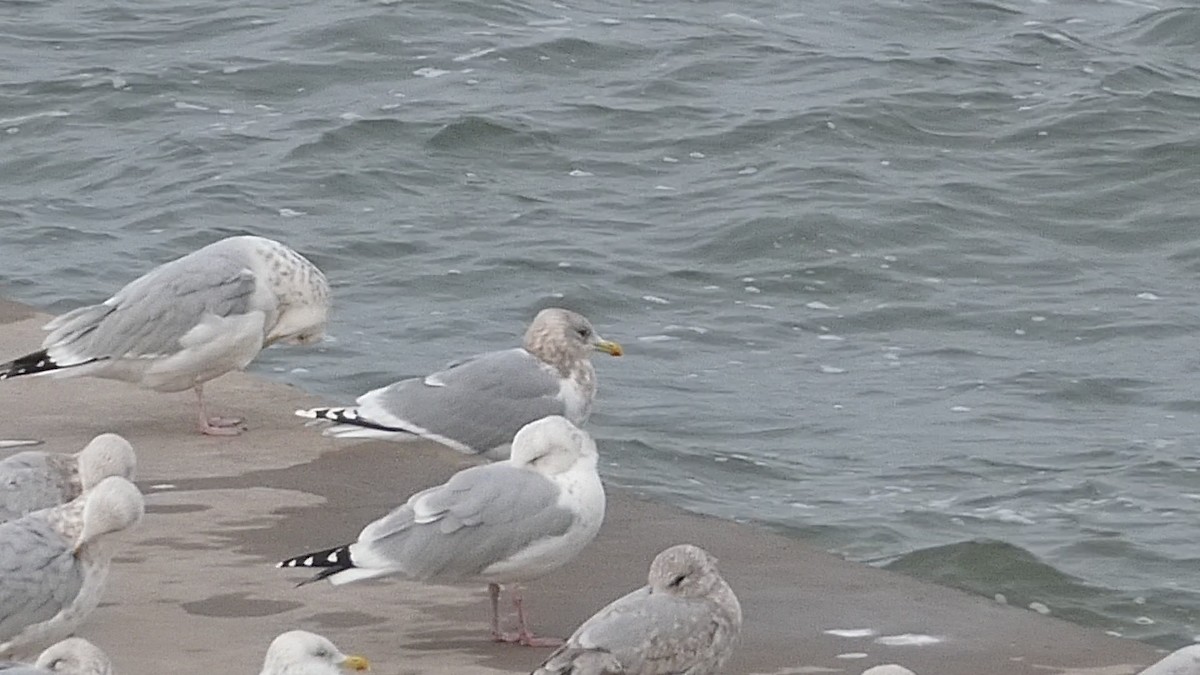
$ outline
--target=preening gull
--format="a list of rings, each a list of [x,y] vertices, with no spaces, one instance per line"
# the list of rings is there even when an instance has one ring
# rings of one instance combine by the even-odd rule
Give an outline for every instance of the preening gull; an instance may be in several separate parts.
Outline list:
[[[295,412],[301,417],[337,423],[324,431],[325,435],[356,438],[379,438],[396,441],[429,439],[467,454],[482,454],[491,459],[506,459],[514,434],[526,424],[550,415],[561,415],[580,426],[589,418],[596,392],[596,373],[589,357],[593,350],[620,357],[624,352],[618,343],[602,339],[584,316],[566,309],[550,308],[539,312],[525,333],[523,347],[484,353],[464,359],[428,376],[405,379],[360,396],[355,407],[317,408]]]
[[[143,496],[132,483],[120,476],[111,476],[68,504],[38,511],[0,525],[0,633],[0,657],[66,637],[93,611],[100,601],[113,551],[105,542],[106,535],[124,530],[139,522],[144,512]]]
[[[585,621],[564,644],[533,675],[653,675],[665,673],[686,673],[690,675],[707,675],[719,672],[731,653],[741,628],[742,616],[740,605],[734,593],[718,572],[715,558],[699,547],[681,543],[657,554],[650,567],[647,585],[616,600]]]
[[[108,476],[120,476],[133,481],[136,465],[136,459],[133,449],[126,439],[116,434],[101,434],[93,439],[83,450],[74,454],[58,454],[39,451],[22,451],[0,461],[0,522],[5,522],[22,516],[33,511],[60,505],[73,500]]]
[[[345,671],[369,671],[368,660],[360,656],[346,656],[329,640],[322,636],[302,630],[295,630],[278,635],[269,646],[260,675],[343,675]]]
[[[1139,673],[1139,675],[1200,675],[1200,644],[1194,644],[1179,649]]]
[[[280,563],[279,567],[317,567],[326,568],[306,583],[327,578],[335,585],[397,573],[417,580],[482,580],[489,583],[493,639],[537,646],[547,643],[534,637],[525,619],[519,583],[535,579],[572,561],[597,534],[605,512],[605,495],[597,470],[597,449],[591,437],[562,416],[551,416],[525,425],[513,438],[511,459],[461,470],[444,484],[413,494],[405,504],[366,526],[354,543],[299,556]],[[500,584],[515,584],[512,593],[519,620],[519,632],[508,635],[500,631],[498,604]]]
[[[279,242],[256,236],[240,236],[223,239],[157,268],[133,281],[103,303],[80,308],[54,318],[44,328],[49,331],[41,350],[0,365],[0,379],[47,373],[62,377],[88,376],[128,381],[160,392],[196,390],[200,429],[205,434],[230,435],[240,433],[239,421],[206,416],[202,384],[230,371],[244,369],[263,348],[278,341],[309,344],[322,338],[330,303],[329,287],[323,274],[301,255]]]

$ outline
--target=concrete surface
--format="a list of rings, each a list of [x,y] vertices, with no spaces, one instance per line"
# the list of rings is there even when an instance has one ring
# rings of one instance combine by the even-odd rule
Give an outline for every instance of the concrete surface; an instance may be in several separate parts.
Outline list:
[[[488,608],[484,585],[432,586],[397,579],[366,582],[336,589],[325,583],[293,587],[306,573],[272,567],[282,557],[351,540],[363,525],[422,488],[442,481],[469,462],[454,452],[433,446],[334,442],[305,427],[291,411],[319,402],[294,388],[235,373],[205,387],[211,414],[246,416],[251,430],[237,438],[206,438],[195,433],[192,394],[160,395],[114,381],[37,378],[0,382],[1,438],[39,438],[50,451],[75,451],[97,433],[112,431],[129,437],[139,455],[139,485],[147,495],[148,513],[140,528],[124,536],[102,605],[79,632],[112,655],[118,675],[257,673],[267,644],[279,632],[300,627],[327,635],[346,652],[368,656],[376,673],[528,673],[549,651],[489,643],[487,639]],[[755,527],[696,516],[610,488],[608,516],[600,535],[574,564],[528,586],[527,596],[535,631],[564,637],[601,605],[643,583],[652,555],[672,543],[693,542],[714,553],[745,608],[743,642],[726,672],[736,674],[860,673],[874,664],[896,662],[925,675],[1128,675],[1159,657],[1152,647],[834,557]],[[45,315],[0,299],[0,360],[38,348]],[[867,628],[883,636],[909,634],[935,636],[942,641],[926,646],[884,646],[871,637],[837,637],[824,630]],[[303,348],[293,348],[298,366],[306,359]]]

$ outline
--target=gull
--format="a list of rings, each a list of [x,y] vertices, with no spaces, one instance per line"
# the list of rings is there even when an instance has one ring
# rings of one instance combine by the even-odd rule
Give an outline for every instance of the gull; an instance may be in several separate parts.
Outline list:
[[[360,656],[346,656],[327,638],[307,631],[293,630],[277,636],[269,646],[260,675],[341,675],[346,671],[366,671],[370,668],[367,659]]]
[[[431,375],[406,379],[361,395],[353,407],[316,408],[296,411],[297,416],[336,423],[324,431],[324,435],[348,438],[377,438],[401,442],[423,439],[435,441],[466,454],[480,454],[492,460],[507,458],[514,434],[524,425],[550,415],[562,415],[576,425],[583,425],[590,415],[597,388],[595,369],[589,357],[594,350],[620,357],[624,352],[618,343],[601,338],[586,317],[566,309],[548,308],[538,313],[526,331],[522,347],[483,353],[459,361]]]
[[[1138,675],[1200,675],[1200,645],[1190,645],[1177,650],[1139,673]]]
[[[585,621],[564,644],[533,675],[655,675],[673,673],[692,675],[709,675],[718,673],[730,655],[741,628],[742,616],[740,605],[734,593],[718,572],[715,558],[699,547],[681,543],[657,554],[650,567],[647,585],[616,600]]]
[[[0,624],[0,656],[9,656],[18,650],[64,638],[79,626],[100,602],[113,552],[106,541],[108,535],[130,528],[139,522],[144,512],[143,496],[132,483],[120,476],[110,476],[86,493],[67,504],[34,512],[0,525]]]
[[[58,454],[39,451],[24,451],[11,455],[0,462],[0,523],[15,519],[33,511],[60,505],[73,500],[108,476],[117,475],[133,481],[137,458],[127,440],[116,434],[107,433],[96,436],[83,450],[74,454]]]
[[[527,424],[514,436],[511,459],[460,470],[444,484],[418,492],[385,516],[367,525],[353,543],[287,559],[277,566],[324,568],[306,583],[327,578],[333,585],[396,574],[419,580],[439,581],[478,580],[487,581],[492,612],[492,637],[496,640],[538,647],[561,642],[536,638],[528,628],[519,584],[547,574],[573,560],[598,533],[605,512],[605,495],[597,470],[597,449],[591,437],[562,416],[551,416]],[[498,604],[501,584],[513,584],[512,597],[520,628],[514,635],[500,631]]]
[[[43,327],[49,332],[42,345],[42,349],[0,365],[0,380],[45,373],[60,377],[89,376],[131,382],[155,391],[174,392],[195,389],[200,431],[212,435],[237,435],[241,420],[207,417],[202,384],[228,372],[244,369],[262,349],[278,341],[308,345],[322,339],[330,303],[329,286],[323,274],[303,256],[279,242],[256,236],[237,236],[223,239],[154,269],[130,283],[102,303],[79,308],[54,318]]]
[[[109,658],[103,651],[87,640],[75,636],[57,643],[44,650],[33,665],[10,662],[0,662],[0,675],[112,675],[112,667]]]

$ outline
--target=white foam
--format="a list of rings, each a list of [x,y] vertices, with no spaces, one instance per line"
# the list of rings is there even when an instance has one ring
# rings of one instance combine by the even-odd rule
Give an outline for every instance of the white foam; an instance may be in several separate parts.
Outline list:
[[[570,171],[568,175],[574,177],[586,177],[593,176],[593,173],[577,169],[573,169],[575,170]]]
[[[875,643],[887,646],[925,646],[942,643],[945,640],[941,637],[922,634],[898,634],[900,635],[882,636],[876,639]]]
[[[413,75],[426,78],[434,78],[442,76],[449,73],[451,71],[430,67],[424,67],[413,71]]]
[[[648,302],[665,305],[670,304],[670,302],[664,298],[658,296],[650,295],[643,295],[642,299]]]
[[[477,58],[491,53],[496,51],[496,47],[488,47],[454,57],[452,60],[456,62],[463,62]]]
[[[853,629],[830,629],[823,631],[826,634],[846,638],[871,637],[877,635],[877,631],[870,628],[857,628]]]

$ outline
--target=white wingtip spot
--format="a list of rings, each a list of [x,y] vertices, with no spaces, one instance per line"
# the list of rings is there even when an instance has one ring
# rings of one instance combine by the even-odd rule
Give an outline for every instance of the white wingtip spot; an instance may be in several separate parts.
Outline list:
[[[335,563],[337,560],[337,551],[335,551],[330,553],[327,557],[327,561],[331,563]]]
[[[314,565],[315,559],[313,556],[310,556],[304,560],[301,564],[304,566],[310,567]]]
[[[296,410],[294,414],[297,416],[312,419],[316,419],[317,415],[315,409],[308,410]]]

